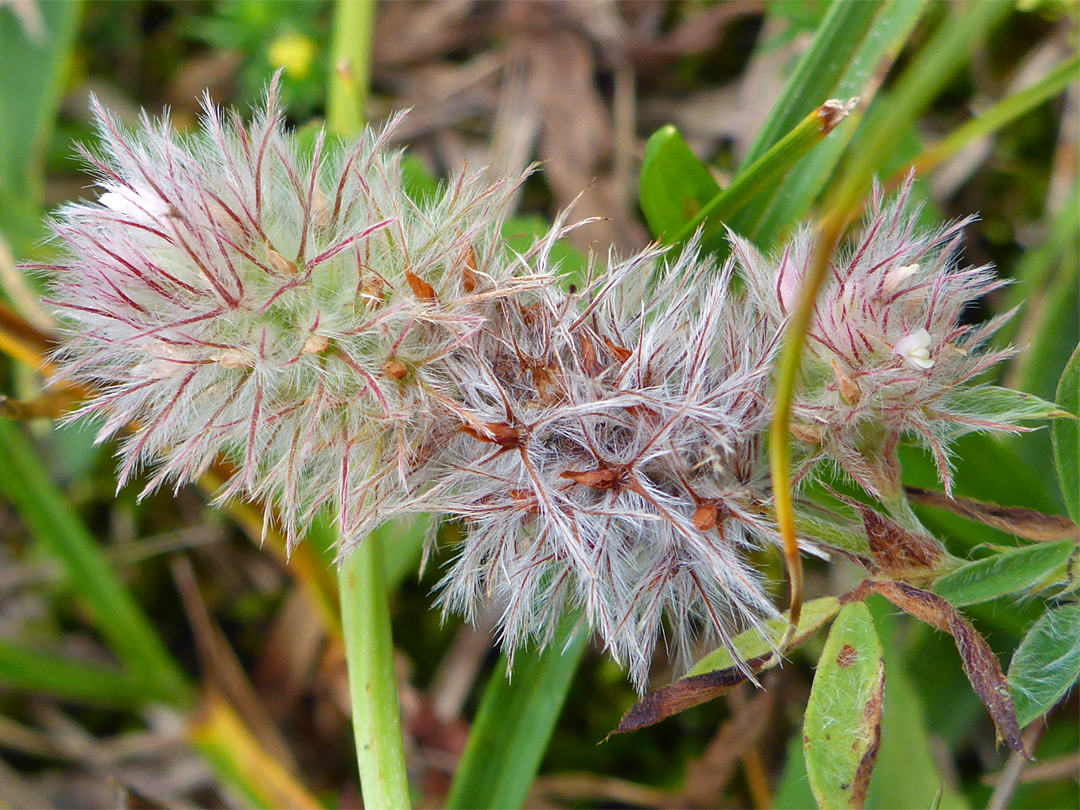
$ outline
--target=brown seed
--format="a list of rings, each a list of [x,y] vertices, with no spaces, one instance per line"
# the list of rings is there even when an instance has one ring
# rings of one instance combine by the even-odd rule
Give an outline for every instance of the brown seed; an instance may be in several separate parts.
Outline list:
[[[847,404],[852,406],[857,405],[861,398],[861,390],[856,382],[840,367],[835,358],[830,358],[830,363],[836,379],[841,396]]]
[[[391,359],[382,366],[383,373],[388,377],[397,381],[403,380],[408,374],[408,369],[404,363],[396,359]]]
[[[415,274],[408,270],[405,271],[406,279],[415,296],[422,300],[434,301],[437,300],[436,293],[432,286]]]
[[[297,274],[298,270],[296,263],[287,259],[281,254],[271,247],[267,246],[265,250],[267,260],[272,270],[283,275],[293,275]]]
[[[719,504],[713,501],[706,501],[698,505],[691,522],[700,531],[708,531],[716,527],[720,511]]]
[[[789,431],[796,439],[810,445],[816,446],[821,445],[823,438],[823,432],[820,426],[814,425],[805,425],[797,423],[792,423],[789,427]]]
[[[632,355],[631,351],[614,343],[606,337],[604,339],[608,348],[615,356],[620,363],[625,363]]]
[[[370,273],[362,277],[360,289],[363,298],[374,308],[380,308],[384,301],[384,285],[382,279],[373,273]],[[361,274],[363,269],[361,265]]]
[[[497,423],[481,423],[478,427],[468,424],[463,425],[461,431],[477,440],[496,444],[506,449],[519,448],[524,444],[524,436],[521,429],[504,422]]]
[[[616,488],[621,482],[623,471],[612,468],[600,468],[595,470],[583,471],[567,471],[562,473],[561,477],[571,480],[578,484],[600,490],[611,490]]]
[[[465,251],[462,274],[463,276],[463,287],[466,293],[472,293],[476,288],[478,283],[476,257],[472,245],[468,245]]]

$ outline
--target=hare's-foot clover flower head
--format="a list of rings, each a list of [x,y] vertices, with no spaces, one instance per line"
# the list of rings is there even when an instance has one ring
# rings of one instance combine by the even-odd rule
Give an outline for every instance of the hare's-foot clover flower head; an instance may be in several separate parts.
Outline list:
[[[967,383],[1011,352],[982,348],[985,341],[1012,313],[1005,314],[982,325],[965,325],[961,319],[965,307],[1003,284],[988,267],[959,267],[956,256],[966,219],[929,232],[917,224],[919,209],[909,205],[911,178],[891,202],[876,188],[867,222],[854,240],[833,259],[810,326],[804,380],[795,400],[795,433],[876,495],[890,495],[898,484],[893,452],[902,435],[916,440],[933,451],[945,487],[952,486],[948,444],[970,430],[1016,430],[1014,422],[964,412],[954,400]],[[737,256],[756,294],[779,324],[791,308],[814,248],[812,231],[804,227],[773,263],[765,260],[747,243],[736,239]]]
[[[776,612],[744,553],[777,539],[768,514],[767,476],[759,443],[768,419],[766,389],[776,339],[765,320],[728,296],[730,268],[721,274],[692,249],[667,268],[654,294],[643,289],[661,252],[648,250],[597,274],[584,290],[568,295],[549,287],[514,302],[480,334],[476,353],[455,358],[464,421],[442,480],[425,502],[429,509],[464,516],[469,533],[443,584],[443,605],[469,616],[490,599],[502,610],[500,633],[510,650],[530,638],[546,643],[562,614],[578,610],[615,657],[627,665],[637,687],[644,688],[654,647],[666,620],[671,642],[685,661],[695,639],[705,636],[728,645],[733,634]]]
[[[223,491],[271,498],[280,505],[290,537],[323,504],[336,507],[346,540],[394,510],[395,500],[424,468],[432,399],[453,396],[439,359],[456,351],[480,326],[493,300],[515,286],[483,281],[506,270],[493,264],[497,237],[514,182],[487,184],[477,175],[459,175],[434,199],[417,204],[404,193],[399,155],[386,147],[394,123],[343,145],[319,135],[308,149],[285,129],[274,86],[250,125],[207,104],[199,131],[188,137],[175,136],[167,120],[143,119],[134,132],[125,131],[99,108],[100,151],[86,153],[104,191],[97,200],[64,208],[53,228],[63,250],[54,267],[53,295],[68,317],[70,337],[58,356],[66,374],[100,392],[82,411],[102,414],[101,440],[130,427],[122,446],[121,484],[143,465],[155,466],[148,490],[170,480],[179,484],[198,476],[220,452],[230,456],[240,471]]]

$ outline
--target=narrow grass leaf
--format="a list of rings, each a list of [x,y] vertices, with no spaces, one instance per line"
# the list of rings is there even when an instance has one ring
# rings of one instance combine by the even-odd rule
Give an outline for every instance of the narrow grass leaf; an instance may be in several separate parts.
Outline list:
[[[934,583],[933,591],[954,606],[959,607],[983,602],[1047,585],[1067,577],[1066,566],[1076,547],[1075,541],[1064,540],[1058,542],[1029,546],[1001,553],[968,564],[943,576]]]
[[[676,128],[667,124],[655,132],[646,144],[640,179],[640,204],[647,223],[656,238],[663,240],[666,234],[675,234],[710,201],[721,193],[721,189],[706,166],[692,152]]]
[[[215,774],[229,787],[238,793],[244,806],[255,808],[296,808],[300,810],[322,810],[322,805],[301,783],[267,752],[225,700],[213,693],[208,693],[189,721],[187,732],[189,741],[213,767]]]
[[[1039,619],[1024,638],[1012,658],[1008,675],[1011,691],[1015,699],[1018,722],[1022,728],[1045,714],[1075,685],[1080,677],[1080,604],[1074,603],[1051,609]]]
[[[171,695],[163,695],[150,684],[145,683],[118,669],[111,667],[74,661],[70,659],[30,649],[5,639],[0,639],[0,682],[5,688],[51,695],[61,699],[97,705],[116,706],[136,706],[156,700],[169,699]]]
[[[16,508],[37,541],[62,563],[68,579],[92,615],[95,626],[121,660],[141,682],[155,685],[170,702],[184,704],[189,694],[186,680],[147,618],[102,554],[89,531],[46,472],[45,466],[17,425],[0,421],[0,491]]]
[[[486,687],[446,803],[447,810],[470,808],[517,808],[522,806],[541,763],[587,642],[586,634],[577,631],[575,621],[566,621],[543,652],[520,652],[514,657],[513,682],[507,679],[507,659],[502,655]]]
[[[854,602],[842,607],[833,624],[818,663],[804,719],[803,731],[804,751],[809,782],[819,806],[830,808],[858,808],[864,805],[880,743],[885,687],[885,666],[882,649],[869,610],[862,602]]]
[[[944,139],[926,151],[916,162],[916,169],[920,174],[946,161],[976,139],[989,135],[1021,117],[1064,90],[1070,82],[1075,81],[1080,67],[1080,54],[1076,54],[1062,62],[1036,82],[991,106],[960,126]]]
[[[680,230],[671,237],[671,243],[680,244],[687,242],[700,227],[705,248],[718,249],[717,235],[736,213],[760,194],[768,190],[799,160],[825,139],[848,115],[850,109],[843,100],[825,102],[810,113],[780,141],[733,180],[730,186],[712,199]]]
[[[819,97],[860,98],[862,110],[870,104],[880,83],[880,78],[892,65],[925,9],[925,0],[887,0],[866,29],[861,24],[869,3],[835,4],[830,8],[838,14],[857,15],[857,24],[848,24],[843,32],[843,44],[857,40],[858,46],[838,81],[828,87],[820,86],[832,77],[839,62],[834,52],[824,59],[817,56],[807,66],[818,79]],[[775,194],[747,207],[732,220],[732,228],[766,249],[809,210],[813,201],[821,193],[840,160],[842,153],[856,132],[863,113],[856,109],[853,113],[853,122],[835,133],[815,150],[812,157],[798,162],[778,185]],[[860,5],[862,9],[845,9],[844,5]]]
[[[1080,355],[1080,345],[1077,345],[1060,379],[1057,397],[1059,405],[1074,417],[1057,420],[1052,427],[1053,449],[1058,478],[1063,496],[1070,515],[1074,521],[1080,523],[1080,420]]]

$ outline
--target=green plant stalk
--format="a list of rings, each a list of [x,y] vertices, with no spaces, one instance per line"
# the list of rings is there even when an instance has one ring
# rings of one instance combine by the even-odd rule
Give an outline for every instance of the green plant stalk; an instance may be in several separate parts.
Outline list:
[[[915,163],[916,172],[921,174],[949,159],[974,140],[995,132],[1048,100],[1060,92],[1076,79],[1080,62],[1080,53],[1062,62],[1037,82],[1000,101],[954,130],[951,134],[921,155]]]
[[[681,244],[687,242],[700,227],[702,231],[702,242],[706,243],[730,218],[758,195],[763,193],[798,161],[825,138],[847,114],[822,105],[811,112],[793,129],[744,172],[739,175],[730,186],[707,203],[672,239],[672,243]]]
[[[342,626],[348,674],[358,768],[365,806],[371,808],[408,808],[410,804],[394,659],[382,534],[376,531],[340,561],[338,573]],[[363,126],[370,73],[370,51],[375,18],[375,0],[335,0],[327,120],[329,131],[343,137],[356,135]]]
[[[386,585],[382,538],[376,533],[367,538],[340,563],[339,576],[343,628],[357,757],[365,808],[405,808],[411,806],[405,766],[396,675],[393,664],[393,646]]]
[[[513,683],[507,677],[508,659],[502,655],[486,687],[447,800],[447,810],[464,810],[468,808],[517,808],[522,806],[538,770],[569,690],[572,679],[587,645],[587,633],[578,627],[579,617],[572,616],[562,622],[553,640],[543,652],[520,652],[515,656]]]
[[[118,656],[138,680],[170,703],[180,706],[190,703],[191,690],[182,672],[125,586],[121,583],[82,522],[67,503],[56,485],[46,473],[43,463],[17,425],[0,420],[0,492],[14,504],[34,535],[63,565],[67,577],[92,614],[96,626]]]
[[[370,78],[370,50],[375,18],[376,0],[336,0],[334,5],[331,47],[331,59],[327,105],[327,122],[330,132],[340,136],[354,136],[365,123],[366,103]]]

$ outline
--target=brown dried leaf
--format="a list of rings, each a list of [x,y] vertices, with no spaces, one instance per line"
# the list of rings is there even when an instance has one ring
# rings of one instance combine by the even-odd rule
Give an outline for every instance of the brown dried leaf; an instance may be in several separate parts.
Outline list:
[[[962,497],[951,497],[939,492],[910,486],[904,488],[909,500],[913,503],[949,512],[973,521],[1014,535],[1021,538],[1037,542],[1050,542],[1065,539],[1080,539],[1080,528],[1069,518],[1057,515],[1050,515],[1019,507],[1003,506]]]
[[[951,559],[939,542],[927,535],[915,534],[869,507],[854,500],[843,499],[858,510],[864,523],[874,564],[877,571],[895,579],[919,582],[927,582],[941,573],[941,566]]]
[[[774,656],[770,653],[745,662],[745,668],[734,667],[680,679],[645,696],[626,713],[612,734],[626,733],[653,725],[668,717],[718,697],[744,681],[748,680],[748,672],[757,675]]]
[[[995,724],[998,736],[1010,749],[1030,758],[1021,738],[1014,705],[1005,676],[998,660],[987,642],[956,608],[937,595],[905,583],[892,581],[870,581],[869,586],[902,610],[935,628],[952,635],[961,657],[963,668],[973,688],[987,708]]]
[[[508,449],[521,447],[523,443],[523,435],[521,429],[504,422],[498,423],[480,423],[476,426],[468,424],[462,426],[461,431],[478,440],[493,443]]]

